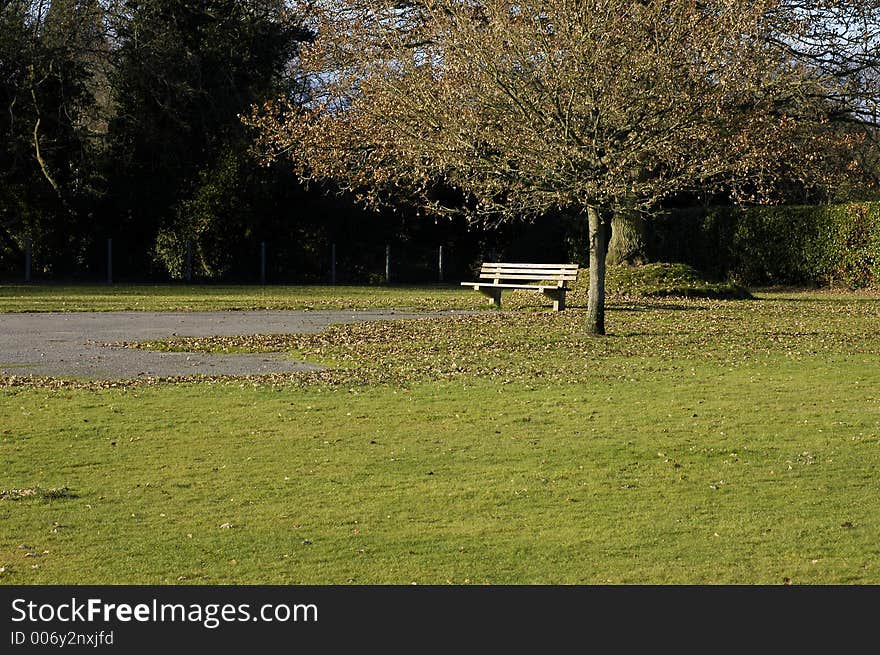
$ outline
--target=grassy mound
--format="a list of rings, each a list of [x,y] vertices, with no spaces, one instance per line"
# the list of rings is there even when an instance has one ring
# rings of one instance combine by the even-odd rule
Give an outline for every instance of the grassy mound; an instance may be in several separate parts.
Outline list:
[[[675,263],[655,263],[636,267],[622,266],[609,266],[606,275],[606,294],[613,298],[644,298],[675,297],[721,299],[748,299],[752,297],[747,289],[731,282],[720,282],[709,280],[699,271],[685,264]],[[585,304],[589,285],[589,273],[585,268],[579,276],[571,297],[572,304]]]

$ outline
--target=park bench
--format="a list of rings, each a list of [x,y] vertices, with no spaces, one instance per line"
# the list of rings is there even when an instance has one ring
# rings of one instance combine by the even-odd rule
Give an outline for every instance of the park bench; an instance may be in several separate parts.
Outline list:
[[[520,289],[537,291],[552,299],[555,312],[565,310],[565,293],[569,290],[565,283],[576,280],[578,273],[578,264],[489,263],[482,263],[479,282],[462,282],[461,286],[467,286],[488,296],[491,305],[501,306],[501,294],[504,289]]]

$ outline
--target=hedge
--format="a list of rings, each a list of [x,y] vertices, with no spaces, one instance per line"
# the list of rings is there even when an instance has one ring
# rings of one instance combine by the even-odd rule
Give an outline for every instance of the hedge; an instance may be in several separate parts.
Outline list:
[[[684,262],[705,271],[749,285],[808,284],[857,288],[880,287],[880,201],[826,206],[778,206],[741,208],[719,207],[702,210],[675,210],[653,222],[648,240],[653,246],[650,257],[655,260]]]

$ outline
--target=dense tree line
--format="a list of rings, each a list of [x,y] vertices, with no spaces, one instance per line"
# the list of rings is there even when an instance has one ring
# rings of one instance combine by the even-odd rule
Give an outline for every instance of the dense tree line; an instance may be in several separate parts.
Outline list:
[[[656,184],[657,173],[624,158],[610,167],[608,155],[595,166],[544,166],[568,152],[573,122],[560,121],[562,141],[547,140],[528,115],[502,114],[494,123],[477,111],[473,99],[499,89],[541,104],[547,88],[539,65],[542,39],[560,40],[565,34],[515,21],[496,30],[502,50],[518,40],[529,64],[502,71],[500,84],[480,82],[466,62],[494,61],[483,24],[494,10],[507,19],[503,5],[487,4],[482,14],[455,25],[464,34],[461,77],[441,99],[426,81],[424,104],[397,102],[407,94],[388,93],[373,105],[375,121],[363,124],[369,137],[329,153],[307,150],[350,135],[334,122],[330,139],[296,138],[282,145],[306,166],[295,172],[283,158],[264,166],[252,154],[255,132],[240,119],[256,107],[269,107],[260,120],[280,117],[282,112],[298,111],[324,101],[313,76],[316,51],[350,21],[362,31],[371,27],[358,17],[374,5],[364,2],[313,5],[350,11],[318,21],[287,0],[1,0],[0,23],[0,274],[19,276],[26,249],[33,254],[34,275],[54,279],[102,276],[107,238],[113,238],[116,278],[183,279],[189,258],[196,279],[253,280],[258,243],[270,243],[269,277],[317,281],[327,278],[330,243],[337,243],[339,281],[367,281],[381,274],[385,242],[408,248],[405,264],[431,270],[431,248],[442,243],[458,247],[446,264],[461,269],[495,251],[509,258],[586,260],[586,230],[575,203],[554,201],[561,180],[571,178],[574,189],[595,175],[618,171],[622,189],[614,208],[620,213],[656,200],[638,186]],[[681,90],[681,68],[674,46],[666,53],[632,47],[660,29],[688,44],[699,35],[676,29],[667,4],[622,2],[576,4],[586,17],[608,5],[618,18],[595,35],[599,45],[616,38],[629,54],[611,56],[595,46],[582,51],[595,53],[589,76],[606,69],[610,89],[644,99],[647,90],[666,103],[657,114],[706,112],[710,96],[699,88]],[[454,180],[458,164],[427,170],[422,146],[449,153],[415,130],[415,157],[382,183],[404,191],[419,174],[429,197],[413,199],[411,192],[387,194],[391,201],[369,213],[354,201],[390,168],[366,156],[363,147],[383,135],[401,137],[401,116],[417,125],[446,115],[483,134],[463,156],[468,164],[488,162],[483,208],[506,207],[505,216],[539,218],[537,230],[517,220],[484,229],[473,221],[481,206],[462,201],[475,190]],[[825,101],[830,114],[853,117],[852,94],[865,99],[863,86],[876,87],[876,24],[870,34],[853,28],[833,37],[855,39],[852,48],[823,49],[831,36],[818,32],[800,32],[784,46],[801,48],[813,67],[847,77],[837,96]],[[769,180],[782,199],[800,202],[834,197],[798,175],[777,170],[742,193],[765,191]],[[355,89],[378,69],[369,47],[337,51],[322,82],[348,83],[338,72],[356,73]],[[858,131],[876,115],[876,104],[860,102],[859,128],[840,124],[832,141],[869,160],[862,168],[876,171],[875,148],[853,148],[867,142]],[[695,174],[693,188],[680,189],[650,208],[731,201]],[[563,67],[559,85],[562,116],[586,112],[584,79]],[[535,157],[538,195],[517,203],[530,152],[546,151],[549,161]],[[621,261],[640,256],[637,233],[627,240],[623,221],[614,229]],[[662,148],[697,136],[656,123]],[[345,164],[346,175],[327,175],[306,187],[298,174],[316,165],[328,173]],[[833,12],[857,3],[789,3],[800,11]],[[406,51],[430,52],[432,35],[427,39],[389,43]],[[625,60],[639,73],[625,89],[616,69]],[[628,14],[633,6],[663,18],[655,27]],[[456,210],[425,219],[424,203]],[[746,16],[736,3],[730,3],[734,23],[742,27]],[[803,107],[816,107],[807,85],[797,99]],[[836,186],[836,195],[857,196],[865,189]],[[517,157],[495,158],[502,140]],[[793,159],[778,151],[780,165],[787,165],[805,152],[800,148]],[[743,152],[763,141],[751,137],[740,144]],[[609,132],[608,152],[624,143]],[[704,164],[726,153],[705,151]],[[452,2],[447,15],[470,8]],[[525,80],[541,80],[542,86],[516,86]],[[426,11],[435,5],[418,3],[411,10]],[[409,4],[392,3],[399,17]],[[664,60],[672,73],[657,77]],[[486,106],[502,108],[503,94]],[[819,31],[833,22],[812,20]],[[620,107],[639,108],[641,103],[627,100]],[[346,38],[355,43],[360,32],[348,31]],[[320,30],[319,48],[308,48]],[[658,107],[646,103],[646,117]],[[729,159],[747,164],[748,156]],[[787,3],[765,3],[770,9]]]
[[[363,230],[364,211],[350,199],[319,188],[305,189],[285,166],[260,166],[249,153],[253,137],[240,119],[252,106],[280,96],[298,102],[303,93],[296,63],[299,46],[312,37],[288,0],[3,0],[0,26],[0,273],[19,275],[26,247],[33,253],[34,275],[54,279],[102,276],[107,238],[114,239],[114,274],[119,278],[182,278],[188,251],[196,279],[249,280],[256,274],[252,252],[261,239],[269,242],[276,259],[269,259],[289,277],[320,279],[326,270],[330,242],[339,242],[340,276],[363,277],[365,264],[352,261],[360,239],[374,240],[377,259],[382,241],[408,239],[441,242],[454,232],[407,221],[406,211],[367,217],[372,228]]]
[[[259,211],[261,182],[267,185],[273,171],[255,171],[247,162],[247,135],[237,116],[255,101],[288,92],[295,79],[286,70],[298,44],[307,36],[297,19],[281,1],[166,0],[103,2],[96,0],[10,0],[3,5],[0,33],[2,163],[0,170],[0,236],[7,259],[16,259],[28,241],[46,273],[62,276],[84,271],[101,259],[93,256],[109,236],[131,246],[118,265],[143,273],[156,264],[174,270],[176,240],[189,237],[197,244],[198,262],[206,275],[218,274],[227,266],[214,242],[240,237],[251,212]]]

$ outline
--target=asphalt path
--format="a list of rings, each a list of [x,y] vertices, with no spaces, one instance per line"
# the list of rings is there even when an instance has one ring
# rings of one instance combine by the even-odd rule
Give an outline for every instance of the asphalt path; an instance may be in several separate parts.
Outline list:
[[[268,334],[310,333],[322,331],[332,324],[382,320],[419,318],[464,313],[460,312],[421,313],[391,310],[322,311],[111,312],[29,313],[0,314],[0,375],[69,377],[103,380],[204,375],[253,375],[313,370],[321,367],[305,362],[299,362],[281,353],[239,354],[165,353],[104,345],[110,343],[152,340],[176,336],[187,337]]]

